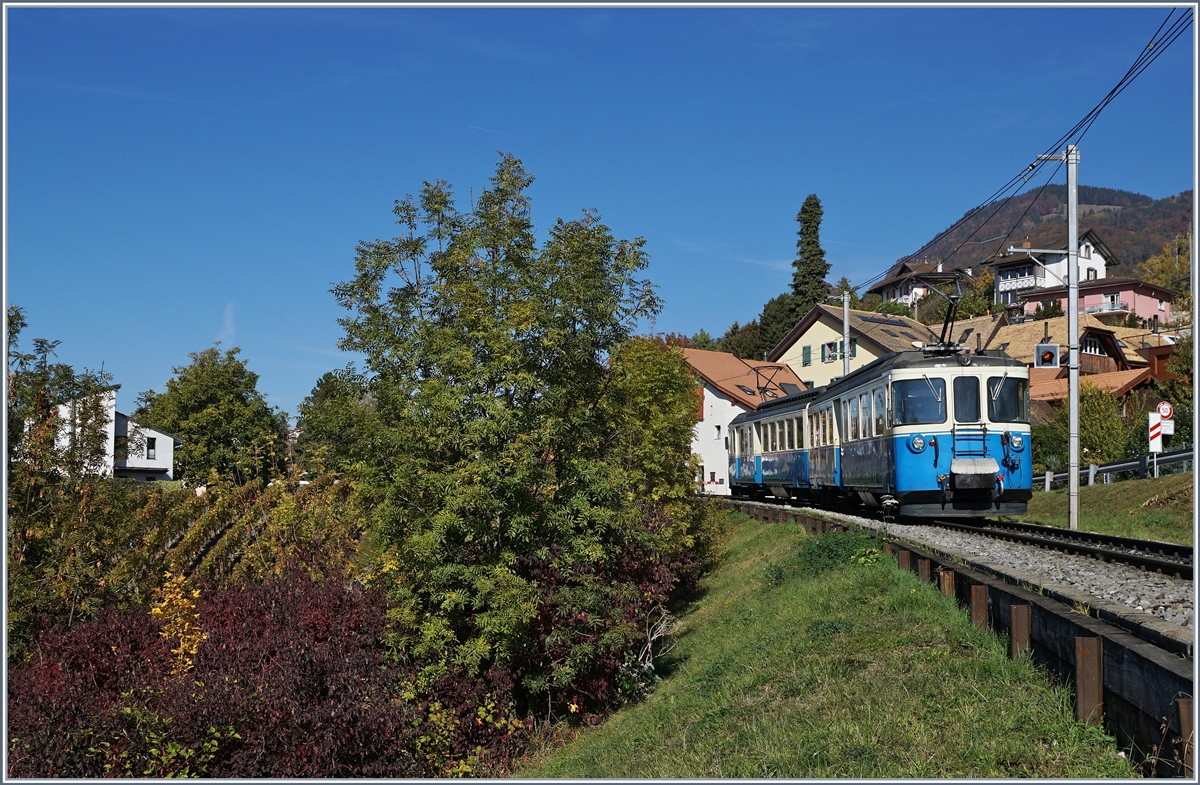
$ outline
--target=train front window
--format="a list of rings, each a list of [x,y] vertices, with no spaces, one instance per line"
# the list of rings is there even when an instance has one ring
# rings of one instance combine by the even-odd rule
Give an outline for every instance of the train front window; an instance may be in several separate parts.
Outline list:
[[[940,423],[946,421],[946,391],[944,379],[925,376],[919,379],[900,380],[893,383],[894,426]]]
[[[988,400],[988,416],[991,421],[999,423],[1026,423],[1029,419],[1028,379],[1005,376],[999,377],[990,377],[987,382]]]
[[[954,379],[953,386],[955,421],[960,422],[978,422],[980,419],[979,382],[977,377],[959,377]]]

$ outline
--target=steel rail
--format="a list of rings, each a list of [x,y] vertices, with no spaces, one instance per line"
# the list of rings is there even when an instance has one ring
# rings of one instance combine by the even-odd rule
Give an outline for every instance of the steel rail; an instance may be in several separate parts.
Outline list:
[[[1194,580],[1193,547],[1106,535],[1089,532],[1064,530],[1054,527],[991,521],[984,522],[980,525],[969,525],[943,520],[930,519],[922,522],[940,527],[1020,542],[1063,552],[1095,557],[1105,561],[1116,561],[1150,571]]]

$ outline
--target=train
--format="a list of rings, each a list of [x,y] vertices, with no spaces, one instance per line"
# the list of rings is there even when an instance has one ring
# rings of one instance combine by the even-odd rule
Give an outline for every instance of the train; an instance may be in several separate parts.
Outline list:
[[[1000,351],[970,350],[963,345],[939,343],[887,355],[825,385],[764,403],[730,422],[727,440],[731,496],[742,499],[824,505],[834,504],[889,510],[902,520],[937,518],[977,519],[1025,513],[1033,491],[1029,407],[1029,368]]]

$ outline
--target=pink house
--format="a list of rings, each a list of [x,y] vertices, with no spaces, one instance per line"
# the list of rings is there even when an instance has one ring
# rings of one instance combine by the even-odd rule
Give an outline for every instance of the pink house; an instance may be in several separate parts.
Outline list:
[[[1079,312],[1089,313],[1098,318],[1111,322],[1108,317],[1125,321],[1132,313],[1148,324],[1156,320],[1162,325],[1172,320],[1171,303],[1177,292],[1132,278],[1104,278],[1096,280],[1079,281]],[[1028,292],[1024,307],[1024,315],[1033,315],[1039,305],[1056,301],[1066,310],[1067,287],[1060,286]]]

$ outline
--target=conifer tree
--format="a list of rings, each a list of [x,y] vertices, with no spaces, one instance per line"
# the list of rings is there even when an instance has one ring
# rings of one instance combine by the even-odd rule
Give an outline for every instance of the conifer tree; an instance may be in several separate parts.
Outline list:
[[[823,209],[817,194],[809,194],[797,215],[798,229],[797,255],[793,265],[795,269],[791,290],[797,300],[795,307],[802,315],[827,297],[831,289],[825,279],[830,270],[830,264],[825,261],[825,253],[820,243],[819,231],[823,215]]]

